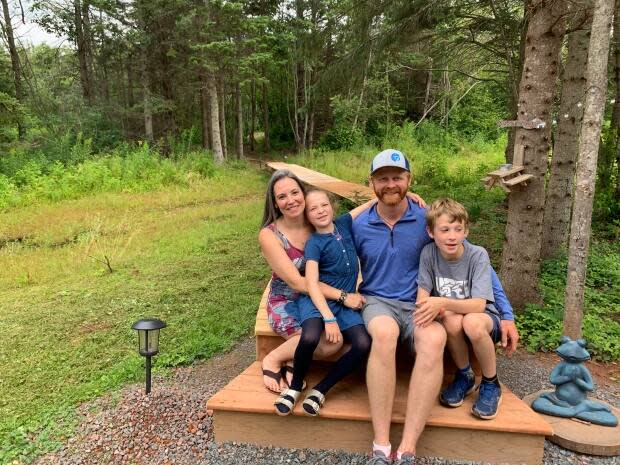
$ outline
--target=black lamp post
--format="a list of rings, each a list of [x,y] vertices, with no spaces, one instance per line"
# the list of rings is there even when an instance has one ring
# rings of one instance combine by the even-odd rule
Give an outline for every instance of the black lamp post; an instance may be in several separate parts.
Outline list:
[[[139,353],[146,358],[146,394],[151,393],[151,357],[157,354],[159,350],[159,330],[166,327],[165,322],[154,318],[140,319],[132,325],[132,329],[137,330],[138,331]]]

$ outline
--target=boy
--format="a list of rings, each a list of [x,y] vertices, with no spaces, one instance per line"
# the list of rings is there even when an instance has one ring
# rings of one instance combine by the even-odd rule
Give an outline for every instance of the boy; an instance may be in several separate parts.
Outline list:
[[[470,244],[465,240],[468,234],[468,213],[461,204],[451,199],[439,199],[432,204],[426,215],[428,235],[436,241],[425,246],[421,254],[418,278],[417,310],[414,315],[415,325],[426,326],[439,315],[447,333],[447,346],[457,366],[454,381],[440,393],[440,404],[450,407],[458,407],[463,403],[464,397],[474,390],[475,378],[469,363],[469,354],[466,336],[470,340],[481,367],[483,377],[479,389],[479,395],[471,410],[473,415],[482,419],[491,419],[496,417],[501,398],[501,390],[496,371],[495,343],[501,339],[500,313],[495,309],[488,254],[484,248]]]

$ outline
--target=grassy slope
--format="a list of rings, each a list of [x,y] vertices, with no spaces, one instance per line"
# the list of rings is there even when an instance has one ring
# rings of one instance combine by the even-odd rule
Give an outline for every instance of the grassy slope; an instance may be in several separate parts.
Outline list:
[[[160,317],[169,323],[161,337],[161,355],[155,360],[158,366],[183,363],[227,349],[252,327],[257,303],[267,279],[267,270],[258,251],[255,238],[260,217],[265,179],[262,173],[224,170],[222,176],[194,184],[192,188],[174,188],[143,194],[106,194],[43,206],[34,206],[0,215],[0,237],[24,240],[10,242],[0,249],[0,326],[3,330],[0,351],[0,463],[54,446],[54,439],[71,421],[71,408],[75,404],[143,376],[142,359],[136,353],[137,338],[130,326],[136,319],[149,315]],[[114,273],[106,271],[104,255],[109,257]],[[41,425],[52,429],[40,433]],[[66,425],[57,418],[67,416]]]

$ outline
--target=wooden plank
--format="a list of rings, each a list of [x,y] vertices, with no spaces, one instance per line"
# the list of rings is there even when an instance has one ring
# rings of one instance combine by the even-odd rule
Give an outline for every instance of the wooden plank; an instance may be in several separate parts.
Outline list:
[[[486,421],[477,419],[469,413],[476,395],[468,396],[461,407],[454,409],[445,408],[436,400],[431,411],[427,424],[433,426],[493,431],[501,431],[527,434],[552,435],[552,428],[504,385],[499,415],[495,419]],[[234,379],[222,390],[209,399],[207,408],[216,411],[229,411],[259,413],[273,415],[273,403],[276,397],[263,386],[259,362],[255,362],[240,375]],[[321,411],[321,417],[344,420],[370,421],[370,414],[364,377],[364,373],[356,373],[336,385],[327,397],[325,405]],[[410,373],[400,370],[398,374],[395,399],[392,416],[392,423],[403,423]],[[326,367],[316,363],[307,378],[309,387],[315,384],[325,375]],[[299,403],[292,415],[305,416]]]
[[[213,416],[215,441],[219,443],[226,442],[240,442],[274,447],[342,450],[359,453],[369,453],[373,437],[372,424],[368,422],[294,416],[284,418],[274,415],[263,415],[252,413],[216,411]],[[446,459],[477,461],[493,463],[538,465],[542,463],[544,447],[544,437],[535,435],[491,431],[482,433],[476,430],[427,426],[418,442],[418,455],[422,457],[442,457]],[[403,424],[395,424],[391,430],[391,444],[398,444],[402,435]]]
[[[348,199],[356,203],[361,203],[374,197],[374,192],[370,187],[342,180],[304,167],[299,165],[280,162],[268,162],[267,165],[271,170],[286,169],[294,173],[303,182],[332,193],[340,197]]]
[[[522,166],[524,163],[524,152],[525,148],[524,145],[520,144],[515,144],[514,148],[513,161],[513,165],[516,166]]]
[[[530,174],[522,174],[522,175],[506,180],[503,181],[506,186],[512,187],[522,183],[524,183],[533,178],[534,178],[534,176]]]
[[[488,176],[494,177],[502,179],[509,176],[516,174],[520,172],[524,169],[524,166],[513,166],[512,168],[505,170],[500,169],[492,171],[493,172],[488,173]]]

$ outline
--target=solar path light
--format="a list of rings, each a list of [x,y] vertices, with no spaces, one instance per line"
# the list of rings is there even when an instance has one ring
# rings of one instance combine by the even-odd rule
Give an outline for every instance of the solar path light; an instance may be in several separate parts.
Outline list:
[[[160,329],[167,327],[164,321],[153,318],[140,319],[132,325],[132,329],[137,330],[138,331],[139,353],[146,358],[146,394],[151,393],[151,357],[157,354],[159,350],[159,335]]]

